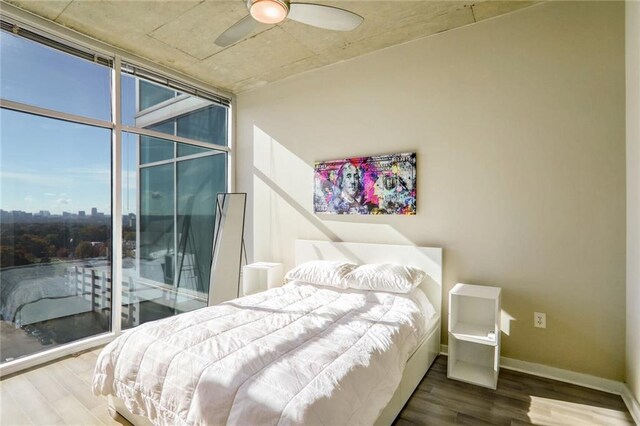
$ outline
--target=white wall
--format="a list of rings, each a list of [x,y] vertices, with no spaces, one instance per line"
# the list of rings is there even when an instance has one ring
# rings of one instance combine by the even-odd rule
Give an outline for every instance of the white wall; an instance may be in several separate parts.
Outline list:
[[[282,260],[287,268],[293,264],[293,241],[298,238],[410,244],[445,247],[445,292],[458,281],[503,287],[503,309],[512,318],[503,340],[502,355],[622,381],[625,373],[625,99],[624,3],[618,2],[550,2],[495,19],[398,46],[298,76],[238,96],[238,189],[251,193],[250,245],[255,260]],[[313,161],[408,151],[418,152],[418,214],[413,217],[336,217],[312,214]],[[547,312],[547,330],[533,328],[533,311]]]
[[[640,3],[628,1],[626,5],[626,91],[627,119],[626,123],[627,137],[627,288],[626,351],[626,381],[635,396],[636,400],[640,401]]]

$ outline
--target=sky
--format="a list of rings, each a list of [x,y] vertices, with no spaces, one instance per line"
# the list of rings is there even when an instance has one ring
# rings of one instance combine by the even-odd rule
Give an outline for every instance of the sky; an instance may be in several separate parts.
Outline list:
[[[0,208],[6,210],[20,210],[31,212],[47,210],[52,214],[60,214],[64,211],[75,213],[81,210],[90,213],[92,206],[109,215],[111,210],[111,130],[104,129],[2,109],[0,113]],[[0,63],[0,96],[6,99],[111,122],[110,88],[111,72],[109,68],[60,52],[2,31],[0,35],[1,58]],[[135,212],[136,180],[136,138],[130,135],[123,139],[123,213]],[[128,117],[135,113],[135,90],[133,78],[124,78],[123,83],[123,110]]]
[[[93,207],[106,214],[111,214],[111,129],[68,122],[0,108],[0,209],[9,211],[18,210],[35,213],[46,210],[53,214],[85,212],[89,215]],[[0,98],[111,123],[111,68],[61,52],[4,31],[0,31]],[[185,204],[191,193],[199,190],[213,194],[224,190],[225,174],[225,158],[221,157],[214,160],[186,160],[178,165],[178,197],[178,205]],[[138,139],[136,135],[122,132],[122,214],[137,213],[137,155]],[[134,126],[136,110],[136,78],[122,73],[122,122]],[[161,202],[159,193],[152,193],[150,180],[141,197],[155,200],[146,208],[149,214],[166,214],[164,206],[169,200]],[[207,176],[209,166],[215,169],[216,188],[203,189],[198,182]],[[153,173],[148,172],[142,178],[153,179]]]

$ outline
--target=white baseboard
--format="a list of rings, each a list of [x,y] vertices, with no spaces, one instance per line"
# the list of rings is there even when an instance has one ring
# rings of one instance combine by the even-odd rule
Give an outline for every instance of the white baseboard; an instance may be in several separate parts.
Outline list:
[[[621,396],[633,418],[636,424],[640,425],[640,404],[635,398],[627,386],[622,382],[598,377],[590,375],[530,362],[522,361],[505,357],[500,357],[500,367],[529,374],[573,384],[593,389],[615,394]],[[448,345],[441,345],[441,354],[448,355]]]
[[[637,425],[640,425],[640,403],[633,395],[630,390],[627,386],[623,384],[623,388],[622,391],[621,396],[632,416]]]

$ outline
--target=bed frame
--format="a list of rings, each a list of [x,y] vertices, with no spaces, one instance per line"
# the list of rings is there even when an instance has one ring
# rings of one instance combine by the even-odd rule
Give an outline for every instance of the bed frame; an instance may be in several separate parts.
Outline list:
[[[419,346],[409,359],[406,366],[400,383],[390,401],[381,413],[375,425],[380,426],[391,425],[406,403],[422,379],[440,351],[442,295],[442,248],[431,248],[402,245],[370,244],[364,243],[339,243],[324,241],[297,240],[295,244],[295,260],[297,265],[312,260],[339,260],[348,261],[359,264],[366,263],[395,263],[419,267],[427,273],[428,277],[421,283],[420,287],[425,293],[436,311],[437,324]]]
[[[387,406],[382,411],[375,424],[377,426],[391,425],[406,403],[422,379],[440,351],[442,292],[442,249],[400,245],[357,243],[340,243],[324,241],[297,240],[295,244],[295,259],[296,265],[312,260],[341,260],[356,263],[397,263],[419,267],[425,271],[428,275],[420,286],[427,296],[436,311],[437,324],[431,330],[408,360],[400,383]],[[122,400],[109,395],[109,413],[116,419],[120,415],[136,426],[147,426],[152,424],[146,417],[133,414],[126,408]]]

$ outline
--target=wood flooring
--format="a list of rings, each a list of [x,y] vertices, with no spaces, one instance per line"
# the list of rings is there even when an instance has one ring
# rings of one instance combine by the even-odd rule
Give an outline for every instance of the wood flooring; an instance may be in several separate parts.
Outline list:
[[[447,379],[447,357],[439,356],[399,415],[394,424],[398,426],[413,425],[443,425],[458,424],[479,426],[488,425],[507,425],[512,426],[531,425],[567,425],[571,426],[594,425],[636,425],[620,396],[540,377],[504,369],[500,370],[497,391]]]
[[[619,396],[525,374],[501,369],[497,391],[495,391],[446,379],[446,357],[440,355],[394,423],[398,426],[413,425],[438,425],[459,424],[479,426],[486,425],[509,425],[518,426],[530,424],[543,425],[635,425],[622,400]],[[90,384],[99,349],[90,351],[4,378],[0,383],[0,425],[7,425],[130,425],[125,419],[114,420],[108,415],[106,398],[92,395]]]
[[[114,421],[107,412],[107,398],[94,396],[91,390],[91,381],[96,360],[100,349],[73,356],[36,368],[4,378],[0,382],[0,426],[25,425],[110,425],[129,424],[126,420]]]

